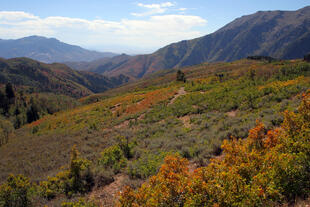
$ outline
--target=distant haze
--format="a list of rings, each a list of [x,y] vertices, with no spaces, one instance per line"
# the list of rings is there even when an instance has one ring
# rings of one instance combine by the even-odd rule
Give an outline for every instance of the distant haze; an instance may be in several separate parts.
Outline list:
[[[78,45],[88,49],[93,49],[103,52],[109,52],[133,54],[140,54],[151,53],[164,46],[171,43],[200,37],[213,32],[224,26],[235,18],[260,11],[277,10],[296,10],[309,5],[309,0],[253,0],[249,1],[241,0],[236,1],[226,0],[211,1],[199,0],[178,0],[172,1],[166,0],[160,1],[142,0],[134,1],[130,0],[114,1],[90,0],[61,0],[45,1],[29,0],[25,1],[15,0],[1,1],[0,20],[0,39],[15,39],[35,35],[47,37],[53,37],[63,42],[74,45]]]
[[[213,33],[202,37],[186,41],[182,41],[168,45],[149,55],[128,56],[124,55],[114,57],[110,59],[101,59],[85,65],[86,64],[79,65],[73,64],[69,65],[74,68],[82,69],[83,68],[95,72],[111,76],[122,74],[135,78],[139,78],[162,69],[178,68],[198,64],[205,62],[232,61],[244,58],[254,55],[270,56],[281,59],[292,59],[301,58],[306,54],[310,52],[310,6],[294,11],[271,11],[257,12],[253,14],[240,17]]]
[[[107,52],[101,53],[103,52],[90,51],[82,48],[78,46],[71,45],[61,42],[54,38],[49,38],[38,36],[30,36],[19,39],[13,40],[0,40],[0,57],[7,58],[22,57],[26,57],[34,59],[42,62],[49,63],[56,62],[79,61],[90,61],[106,57],[112,57],[117,54]]]

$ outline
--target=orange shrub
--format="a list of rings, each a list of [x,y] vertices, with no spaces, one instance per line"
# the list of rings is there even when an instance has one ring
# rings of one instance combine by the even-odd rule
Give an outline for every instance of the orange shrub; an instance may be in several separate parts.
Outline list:
[[[167,156],[164,164],[157,175],[152,177],[136,191],[128,187],[121,193],[118,206],[237,206],[271,206],[278,205],[282,202],[287,202],[294,201],[297,196],[304,197],[308,196],[310,191],[310,91],[303,95],[303,99],[297,114],[288,112],[283,113],[285,118],[281,128],[276,129],[266,132],[262,123],[258,122],[255,128],[250,130],[247,139],[239,139],[225,140],[222,145],[224,157],[212,159],[208,166],[196,169],[191,175],[187,169],[188,162],[178,156]]]

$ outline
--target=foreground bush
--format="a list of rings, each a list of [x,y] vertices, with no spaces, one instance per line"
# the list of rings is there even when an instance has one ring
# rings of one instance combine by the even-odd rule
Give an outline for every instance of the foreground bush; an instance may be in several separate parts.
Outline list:
[[[93,178],[92,174],[90,170],[90,161],[86,160],[87,159],[80,158],[79,153],[74,146],[71,153],[71,159],[69,169],[59,173],[54,177],[48,177],[48,181],[42,181],[40,184],[41,196],[42,196],[48,199],[52,199],[60,194],[64,194],[68,197],[70,197],[74,194],[79,193],[84,193],[89,192],[94,184]]]
[[[119,146],[120,145],[115,145],[105,149],[101,154],[101,158],[98,161],[99,166],[101,166],[105,168],[109,168],[113,170],[114,174],[115,173],[121,172],[119,171],[126,166],[127,162],[127,161],[122,150]]]
[[[0,186],[0,207],[24,207],[31,206],[30,194],[31,190],[31,185],[28,178],[24,177],[23,175],[19,175],[15,176],[14,175],[10,175],[7,179],[6,183]]]
[[[127,169],[127,173],[129,174],[131,178],[138,178],[145,179],[152,175],[156,174],[162,163],[164,159],[165,155],[169,154],[167,153],[162,152],[157,154],[147,153],[143,154],[139,159],[135,160],[131,163],[129,165]]]
[[[273,206],[285,202],[292,202],[298,197],[304,198],[308,196],[310,191],[310,92],[304,95],[303,100],[298,110],[300,113],[284,112],[284,121],[281,127],[267,132],[262,123],[258,122],[255,128],[250,130],[247,139],[234,139],[224,141],[222,147],[224,156],[213,159],[209,165],[195,170],[193,174],[189,174],[188,165],[186,160],[176,156],[167,156],[164,164],[157,175],[152,177],[148,182],[144,184],[136,191],[127,186],[121,194],[118,205],[121,206]]]

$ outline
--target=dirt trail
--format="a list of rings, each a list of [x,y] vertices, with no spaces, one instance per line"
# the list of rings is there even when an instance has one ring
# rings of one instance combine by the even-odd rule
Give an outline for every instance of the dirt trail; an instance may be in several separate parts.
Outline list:
[[[193,173],[198,167],[198,165],[194,162],[193,161],[189,161],[188,168],[190,173]]]
[[[119,194],[124,187],[125,187],[125,182],[123,182],[127,179],[129,179],[128,175],[123,174],[119,174],[114,177],[114,181],[108,185],[95,189],[89,194],[88,198],[93,201],[95,201],[98,206],[103,207],[110,207],[115,206],[115,203],[118,199]],[[198,168],[197,164],[192,161],[190,161],[188,166],[190,174],[191,173],[195,172],[193,171]]]
[[[119,108],[120,108],[121,104],[119,103],[115,105],[110,108],[111,111],[114,115]]]
[[[177,93],[170,101],[168,105],[173,104],[175,101],[179,96],[187,94],[187,92],[186,92],[184,87],[181,87]]]
[[[182,124],[187,128],[191,128],[190,119],[191,117],[188,115],[185,116],[177,118],[184,123]]]
[[[230,117],[236,117],[236,116],[238,112],[238,110],[232,110],[232,111],[225,113]]]
[[[175,95],[170,101],[168,104],[168,105],[173,104],[178,97],[183,95],[187,94],[184,87],[181,87]],[[122,129],[120,128],[127,127],[129,125],[129,121],[131,120],[127,120],[115,126],[112,128],[118,129]],[[111,108],[112,113],[115,114],[118,109],[119,109],[121,104],[119,104],[121,103],[117,104],[112,107]],[[190,127],[188,123],[189,123],[188,119],[186,117],[185,119],[187,120],[183,120],[181,121],[185,122],[186,127]],[[138,118],[138,120],[140,120],[144,119],[145,115],[145,113],[142,113]],[[135,103],[138,105],[142,104],[142,101],[137,102],[139,103]],[[132,120],[134,120],[133,118]]]
[[[115,202],[116,201],[120,191],[121,191],[124,186],[124,180],[129,178],[128,177],[128,176],[123,174],[119,174],[114,177],[114,182],[110,183],[110,184],[97,189],[93,190],[89,196],[90,199],[95,201],[101,206],[107,207],[114,206]]]

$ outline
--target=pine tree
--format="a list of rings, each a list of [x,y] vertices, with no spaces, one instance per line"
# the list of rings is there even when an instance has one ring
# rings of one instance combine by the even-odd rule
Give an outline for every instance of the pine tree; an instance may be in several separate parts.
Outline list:
[[[178,70],[177,73],[177,81],[181,81],[186,82],[185,74],[180,70]]]
[[[14,99],[15,97],[15,93],[13,89],[13,87],[11,83],[7,83],[6,86],[6,90],[5,88],[7,98],[10,100]]]
[[[6,101],[6,97],[4,93],[0,90],[0,108],[4,108]]]
[[[30,107],[27,112],[27,122],[30,123],[39,119],[40,118],[39,114],[39,110],[40,111],[38,106],[35,102],[31,100],[30,102],[32,103]]]
[[[310,62],[310,53],[306,55],[305,54],[304,59],[305,61]]]

